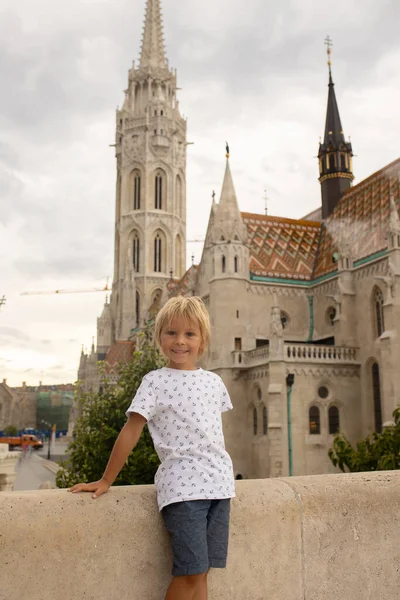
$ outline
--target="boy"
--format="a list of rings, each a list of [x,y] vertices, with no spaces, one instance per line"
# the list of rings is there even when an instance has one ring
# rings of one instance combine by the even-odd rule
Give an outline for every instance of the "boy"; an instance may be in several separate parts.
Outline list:
[[[140,436],[146,421],[161,463],[155,476],[158,505],[171,539],[174,558],[172,578],[165,600],[207,600],[207,574],[210,567],[222,568],[226,566],[229,527],[230,499],[235,496],[232,462],[224,446],[221,413],[232,408],[230,398],[220,376],[195,366],[196,359],[202,355],[208,346],[210,335],[210,324],[207,310],[199,297],[178,297],[169,300],[157,315],[155,327],[155,340],[168,361],[167,366],[149,373],[144,378],[127,412],[128,420],[117,439],[102,479],[90,484],[77,484],[70,489],[74,493],[82,491],[94,492],[94,499],[108,491]]]

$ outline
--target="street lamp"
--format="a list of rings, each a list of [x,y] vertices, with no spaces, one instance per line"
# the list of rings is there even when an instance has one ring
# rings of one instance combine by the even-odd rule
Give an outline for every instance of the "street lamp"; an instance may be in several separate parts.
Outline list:
[[[48,436],[48,446],[47,459],[50,460],[51,458],[51,445],[52,429],[52,425],[46,421],[44,420],[39,421],[44,424],[43,425],[49,429]]]
[[[293,475],[292,445],[292,434],[291,411],[291,395],[295,377],[294,373],[289,373],[286,378],[287,390],[287,414],[288,436],[288,443],[289,465],[289,476]]]

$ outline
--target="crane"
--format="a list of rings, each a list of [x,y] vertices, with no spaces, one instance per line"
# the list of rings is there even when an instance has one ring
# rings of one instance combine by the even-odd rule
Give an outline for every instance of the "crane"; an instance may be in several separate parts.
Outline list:
[[[28,291],[20,293],[21,296],[34,295],[42,295],[65,294],[85,293],[98,292],[106,292],[111,291],[108,282],[108,278],[105,286],[100,288],[80,289],[63,289],[48,291]]]

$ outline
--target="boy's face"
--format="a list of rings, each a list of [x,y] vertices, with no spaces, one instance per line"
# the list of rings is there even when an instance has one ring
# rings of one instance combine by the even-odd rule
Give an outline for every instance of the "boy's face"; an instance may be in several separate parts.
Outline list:
[[[168,359],[168,367],[183,370],[192,370],[196,368],[195,363],[202,341],[200,329],[195,322],[189,322],[180,318],[176,318],[167,326],[162,329],[161,334],[161,348],[163,353]]]

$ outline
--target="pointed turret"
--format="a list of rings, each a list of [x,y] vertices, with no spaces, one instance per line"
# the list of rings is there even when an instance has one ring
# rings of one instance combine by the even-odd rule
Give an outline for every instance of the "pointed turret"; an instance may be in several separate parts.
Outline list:
[[[245,243],[247,242],[247,229],[243,222],[239,208],[233,181],[229,161],[229,147],[227,144],[226,151],[226,166],[219,204],[214,207],[215,221],[218,232],[218,237],[216,241],[221,240],[229,240],[237,239]]]
[[[326,119],[324,141],[320,143],[318,156],[319,162],[320,177],[322,200],[322,218],[325,219],[331,214],[346,189],[351,186],[354,176],[352,172],[352,147],[350,142],[346,142],[343,131],[332,78],[330,54],[331,56],[331,42],[329,36],[326,41],[328,48],[328,63],[329,69],[328,98]]]
[[[162,68],[167,68],[167,61],[165,55],[164,41],[162,19],[160,4],[160,0],[147,0],[145,20],[142,44],[140,60],[140,69],[150,71]]]

